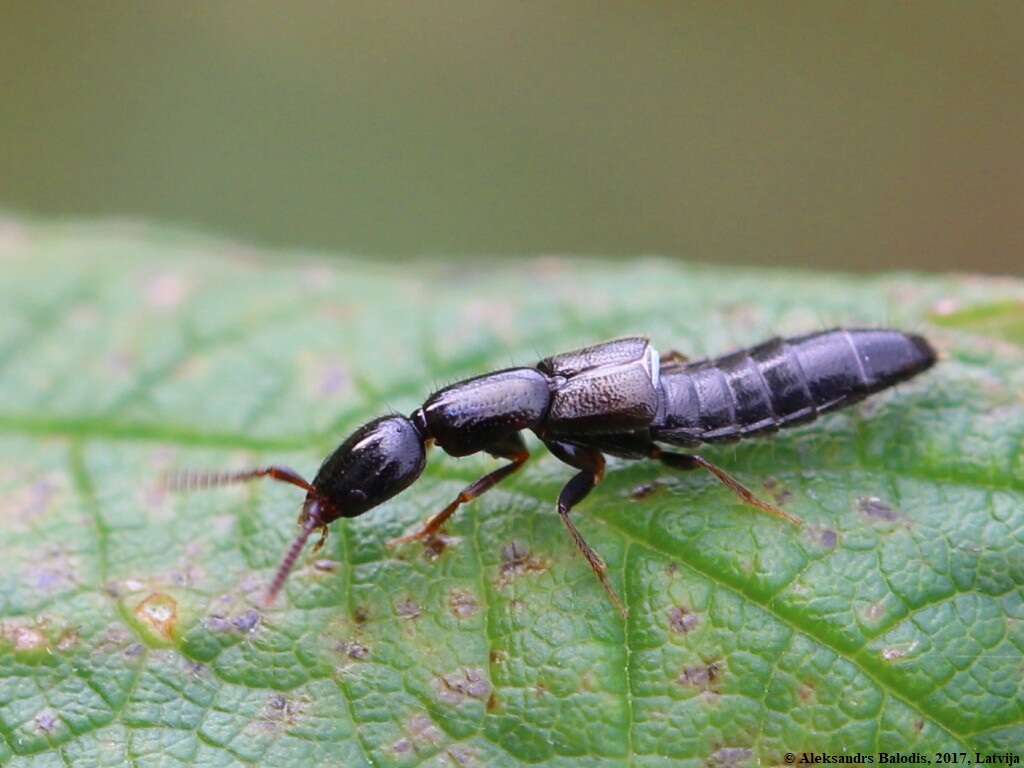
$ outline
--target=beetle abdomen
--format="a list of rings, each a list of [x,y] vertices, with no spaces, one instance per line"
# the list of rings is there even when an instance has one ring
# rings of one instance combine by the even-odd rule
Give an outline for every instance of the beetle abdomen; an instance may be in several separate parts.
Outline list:
[[[655,440],[681,444],[737,440],[814,419],[817,415],[846,406],[924,371],[935,362],[935,352],[923,337],[890,330],[837,329],[788,339],[774,339],[757,346],[716,359],[689,364],[661,375],[661,406],[651,432]]]

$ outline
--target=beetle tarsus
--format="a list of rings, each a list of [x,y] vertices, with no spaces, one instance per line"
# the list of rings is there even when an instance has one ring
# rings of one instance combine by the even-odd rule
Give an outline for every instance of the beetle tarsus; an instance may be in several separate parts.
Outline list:
[[[742,502],[763,512],[785,521],[799,528],[804,525],[803,520],[758,497],[737,479],[722,469],[698,455],[680,454],[663,451],[655,447],[652,451],[651,458],[658,460],[667,466],[686,471],[700,468],[709,471],[718,480],[736,495]]]

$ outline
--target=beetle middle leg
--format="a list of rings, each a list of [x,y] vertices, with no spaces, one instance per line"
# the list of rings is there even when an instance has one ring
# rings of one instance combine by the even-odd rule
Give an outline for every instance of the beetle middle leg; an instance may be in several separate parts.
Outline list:
[[[586,497],[589,493],[603,478],[605,466],[605,460],[602,454],[595,449],[564,442],[544,439],[544,443],[555,456],[567,464],[580,470],[563,488],[558,499],[557,508],[561,519],[575,544],[599,580],[609,597],[624,619],[628,617],[628,610],[611,584],[607,574],[607,567],[600,555],[587,543],[571,519],[570,514],[572,508]]]
[[[724,485],[746,504],[766,513],[784,520],[798,527],[803,526],[803,520],[759,498],[738,480],[719,467],[698,455],[682,454],[666,452],[655,446],[651,450],[650,457],[659,461],[668,466],[682,470],[704,469],[710,472]]]
[[[452,502],[426,522],[421,529],[411,534],[388,541],[389,548],[415,541],[429,541],[460,506],[478,497],[521,468],[530,456],[520,432],[515,434],[486,450],[494,457],[511,459],[510,463],[503,466],[479,479],[461,491]]]

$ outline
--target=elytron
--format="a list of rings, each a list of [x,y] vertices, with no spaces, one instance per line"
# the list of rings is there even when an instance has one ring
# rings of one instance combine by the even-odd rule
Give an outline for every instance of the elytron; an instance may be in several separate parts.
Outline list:
[[[577,471],[560,492],[556,509],[573,541],[621,613],[626,610],[609,582],[603,560],[585,541],[569,514],[603,478],[606,454],[627,459],[653,459],[678,470],[706,469],[747,504],[799,527],[801,519],[757,497],[734,477],[697,454],[664,450],[663,445],[687,448],[762,436],[846,406],[923,372],[937,359],[932,346],[921,336],[885,329],[837,329],[786,339],[777,338],[715,359],[690,361],[675,350],[661,356],[645,337],[623,338],[546,358],[533,367],[510,368],[463,380],[437,391],[409,416],[387,415],[362,425],[324,460],[311,483],[287,467],[271,466],[238,473],[184,473],[171,480],[175,488],[192,488],[237,483],[265,477],[297,486],[307,491],[299,519],[300,532],[287,551],[265,598],[273,602],[311,535],[319,530],[321,546],[334,519],[360,516],[408,487],[423,473],[427,446],[434,443],[455,458],[483,452],[508,462],[465,488],[445,507],[413,534],[394,540],[391,545],[430,540],[460,505],[470,502],[521,468],[529,456],[521,431],[531,430],[553,455]]]

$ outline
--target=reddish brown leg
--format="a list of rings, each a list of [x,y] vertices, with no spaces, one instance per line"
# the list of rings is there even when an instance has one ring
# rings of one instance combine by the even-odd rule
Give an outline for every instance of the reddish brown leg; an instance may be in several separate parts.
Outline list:
[[[164,488],[175,491],[189,491],[242,483],[261,478],[268,478],[300,487],[307,491],[314,492],[312,485],[292,469],[280,466],[269,466],[251,470],[233,473],[221,472],[194,472],[188,471],[167,475],[163,479]]]
[[[558,459],[580,470],[563,488],[559,496],[557,507],[561,519],[576,546],[594,572],[613,604],[624,618],[628,618],[628,610],[612,586],[607,574],[607,567],[600,555],[586,542],[570,517],[571,509],[586,497],[596,484],[603,479],[605,464],[604,456],[596,450],[553,440],[544,440],[545,444]]]
[[[668,466],[685,471],[701,468],[710,472],[723,484],[745,503],[761,511],[786,521],[798,527],[803,526],[803,520],[757,497],[745,486],[725,471],[700,456],[665,452],[655,446],[650,453],[651,458],[656,459]]]
[[[521,435],[517,433],[499,446],[487,450],[494,457],[511,459],[510,463],[501,467],[476,481],[462,490],[452,502],[431,518],[417,532],[388,541],[388,547],[394,547],[415,541],[429,541],[460,506],[473,500],[492,488],[504,479],[519,470],[530,456]]]
[[[677,350],[672,349],[660,355],[660,365],[663,371],[667,368],[678,368],[689,362],[689,358],[685,355]]]

